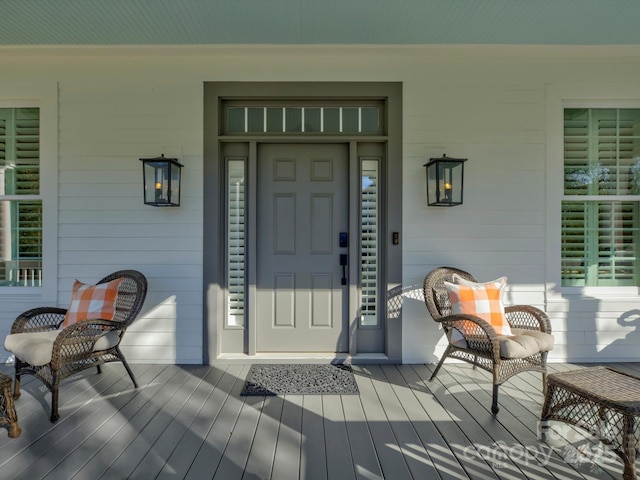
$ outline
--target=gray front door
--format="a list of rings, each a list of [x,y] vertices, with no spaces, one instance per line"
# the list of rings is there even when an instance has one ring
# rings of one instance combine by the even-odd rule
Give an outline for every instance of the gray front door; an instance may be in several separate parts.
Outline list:
[[[258,146],[257,259],[257,342],[257,352],[346,352],[348,348],[348,286],[343,284],[343,269],[340,256],[347,254],[348,248],[339,246],[340,233],[348,231],[348,144],[262,144]]]

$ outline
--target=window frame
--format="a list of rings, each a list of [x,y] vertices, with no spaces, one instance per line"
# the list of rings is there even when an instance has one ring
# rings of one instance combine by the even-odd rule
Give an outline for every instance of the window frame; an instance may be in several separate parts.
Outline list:
[[[559,299],[564,295],[588,295],[597,298],[636,296],[640,295],[640,285],[634,286],[562,286],[561,269],[562,202],[568,200],[588,200],[594,197],[586,196],[564,196],[564,110],[570,108],[583,108],[598,109],[607,108],[630,109],[640,109],[640,90],[637,84],[576,84],[557,85],[552,84],[547,87],[546,106],[546,130],[547,134],[546,151],[546,216],[547,220],[546,243],[546,260],[545,271],[547,299],[551,301]],[[632,200],[640,202],[640,195],[623,195],[615,198],[622,201]]]
[[[596,108],[592,107],[576,109],[586,112],[587,118],[579,121],[588,123],[588,131],[584,133],[567,134],[566,112],[574,109],[564,106],[563,111],[565,116],[564,127],[565,152],[563,159],[565,182],[561,205],[564,217],[566,211],[564,205],[576,204],[573,211],[582,210],[582,215],[576,214],[576,222],[580,217],[584,222],[581,232],[583,247],[588,246],[589,252],[584,256],[588,261],[582,281],[587,282],[587,287],[604,286],[609,282],[612,288],[627,286],[637,287],[640,276],[638,258],[638,210],[640,206],[640,194],[619,193],[621,188],[620,182],[624,181],[624,172],[619,170],[625,158],[624,147],[638,136],[631,138],[619,135],[618,129],[625,120],[623,112],[634,111],[637,118],[640,109],[627,107],[621,108]],[[617,240],[631,238],[634,243],[634,277],[632,281],[627,280],[626,285],[614,283],[625,281],[618,269],[617,265],[624,263],[624,255],[616,255],[606,260],[598,254],[607,245],[604,237],[614,229],[613,224],[603,227],[595,228],[594,224],[599,223],[602,215],[616,215],[617,221],[621,221],[620,215],[624,215],[622,208],[631,208],[631,214],[635,219],[633,228],[625,233],[615,233]],[[613,169],[611,182],[606,182],[607,192],[600,192],[600,183],[593,182],[584,188],[569,187],[566,181],[567,167],[575,169],[587,169],[600,168],[602,158],[600,147],[605,138],[616,143],[616,153],[613,167],[609,158],[610,150],[604,150],[604,169]],[[577,159],[586,161],[585,165],[581,162],[567,162],[566,138],[573,140],[572,145],[578,140],[580,146],[584,147],[584,142],[588,144],[585,157],[581,156],[585,148],[571,149],[580,153]],[[619,279],[612,280],[593,271],[593,279],[586,270],[599,270],[602,260],[611,270],[611,275]],[[599,130],[599,126],[603,121],[615,123],[616,134],[604,136]],[[570,286],[572,278],[563,278],[564,286]],[[561,224],[563,240],[567,235],[567,228]],[[577,233],[570,238],[577,240],[581,235]],[[611,188],[615,188],[615,192],[611,193]],[[607,118],[613,114],[614,118]],[[614,187],[610,186],[615,181]]]
[[[58,87],[56,82],[38,83],[0,83],[0,108],[38,108],[40,119],[40,175],[41,181],[39,187],[40,194],[36,196],[22,196],[10,195],[2,196],[1,200],[21,200],[36,199],[42,201],[42,286],[0,286],[0,297],[17,296],[31,296],[38,297],[38,302],[57,303],[58,237],[58,226],[57,222],[58,212],[58,106],[57,101]],[[46,181],[42,179],[57,179],[54,181]]]

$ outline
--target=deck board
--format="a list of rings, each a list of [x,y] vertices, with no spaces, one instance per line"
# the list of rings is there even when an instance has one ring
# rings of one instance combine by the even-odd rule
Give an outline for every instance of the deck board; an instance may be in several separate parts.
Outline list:
[[[39,403],[43,397],[50,402],[50,394],[43,395],[38,388],[32,396],[23,388],[21,398],[15,402],[22,431],[36,429],[40,434],[27,444],[21,444],[23,450],[19,456],[2,467],[3,473],[7,472],[8,478],[18,479],[23,478],[45,478],[47,474],[55,469],[78,445],[95,431],[96,426],[104,422],[109,415],[105,413],[110,405],[95,399],[99,396],[105,398],[114,393],[130,387],[130,379],[121,376],[114,368],[100,376],[96,383],[93,397],[87,382],[77,381],[68,384],[63,395],[61,390],[60,400],[68,402],[65,409],[71,413],[53,426],[47,419],[50,414],[49,405]],[[30,415],[22,419],[20,405],[27,396],[31,402]],[[86,401],[81,403],[84,408],[78,408],[77,404],[83,391],[86,395]],[[7,444],[7,449],[19,446],[21,442]],[[94,402],[101,405],[92,413]],[[3,446],[3,455],[9,454]],[[33,382],[32,386],[40,387]]]
[[[505,452],[511,452],[517,458],[522,458],[524,462],[517,462],[525,477],[530,479],[541,480],[560,475],[560,478],[568,478],[583,479],[582,475],[577,472],[559,469],[555,460],[560,457],[550,458],[554,452],[537,447],[538,424],[543,398],[539,391],[531,391],[533,397],[539,397],[539,403],[527,395],[522,395],[531,385],[525,379],[529,374],[523,374],[510,379],[511,384],[506,383],[501,387],[499,397],[500,412],[496,418],[495,429],[487,429],[487,433],[493,438],[501,438]],[[479,402],[487,406],[487,412],[492,400],[491,385],[487,384],[485,389],[476,390],[475,395]],[[457,381],[466,383],[473,382],[476,376],[468,369],[460,368]],[[538,389],[543,388],[540,375],[531,374],[538,377]],[[537,446],[526,451],[519,445]]]
[[[254,437],[251,442],[252,446],[242,478],[249,479],[262,479],[270,477],[274,462],[281,417],[283,409],[284,398],[280,396],[271,396],[264,399],[264,405],[258,423]]]
[[[316,480],[327,478],[327,467],[326,444],[330,439],[326,439],[323,422],[322,397],[317,395],[303,395],[302,412],[302,437],[302,454],[300,460],[300,478],[307,480]]]
[[[477,456],[484,459],[497,478],[506,480],[527,479],[519,468],[517,462],[509,456],[499,457],[495,460],[491,455],[485,455],[483,450],[488,449],[493,453],[498,451],[492,446],[495,438],[502,438],[506,443],[510,443],[510,436],[500,437],[506,433],[498,429],[498,424],[490,413],[490,403],[478,401],[476,396],[486,389],[491,388],[491,384],[479,376],[474,382],[459,383],[457,379],[461,375],[452,376],[453,370],[449,368],[442,368],[434,381],[439,381],[447,390],[447,394],[441,394],[441,402],[446,406],[447,410],[453,410],[464,425],[464,430],[469,442],[469,446],[460,445],[456,448],[463,448],[467,455],[477,452]]]
[[[342,404],[346,424],[346,428],[349,439],[349,448],[352,456],[354,472],[358,480],[379,480],[384,479],[377,454],[371,434],[367,424],[362,404],[359,396],[345,395],[342,399]]]
[[[216,417],[210,425],[206,436],[184,478],[198,480],[205,478],[214,478],[223,456],[244,402],[244,397],[240,396],[244,377],[248,371],[248,365],[234,365],[228,371],[233,378],[233,383],[224,385],[230,389],[223,391],[222,407],[216,412]]]
[[[153,417],[155,410],[149,404],[150,399],[154,397],[164,384],[170,381],[173,371],[162,366],[155,366],[146,371],[142,376],[138,375],[137,378],[140,388],[135,390],[130,402],[115,415],[109,423],[109,428],[94,433],[98,443],[93,450],[89,452],[91,456],[87,460],[83,467],[70,479],[79,480],[85,478],[98,479],[106,473],[115,458],[119,458],[134,440],[138,434]]]
[[[215,475],[213,478],[225,479],[234,478],[242,478],[256,431],[260,414],[264,404],[264,397],[250,396],[244,398],[236,424],[234,425],[225,451]]]
[[[276,447],[271,478],[275,479],[290,480],[298,479],[300,475],[300,459],[302,452],[302,423],[303,409],[302,405],[303,395],[285,395],[281,415],[281,421],[276,442]]]
[[[393,478],[399,480],[412,478],[410,471],[386,414],[385,410],[378,397],[373,380],[370,376],[376,366],[367,366],[366,368],[358,369],[356,377],[366,421],[380,462],[381,469],[385,478]]]
[[[326,441],[326,454],[327,478],[343,478],[346,480],[355,480],[354,464],[349,445],[349,439],[346,427],[345,416],[341,398],[348,396],[334,395],[320,396],[322,400],[322,409],[324,433],[328,441]]]
[[[192,406],[193,410],[185,421],[181,422],[185,427],[183,435],[179,438],[173,438],[177,444],[171,453],[166,459],[164,464],[156,479],[181,478],[185,475],[208,429],[207,419],[210,417],[215,418],[215,409],[218,403],[216,393],[226,390],[222,381],[223,378],[230,379],[229,375],[224,376],[226,368],[211,367],[199,385],[197,399]],[[180,422],[180,417],[175,418]],[[221,390],[217,388],[220,385]]]
[[[183,371],[178,366],[170,366],[166,369],[173,375],[162,385],[158,385],[160,382],[153,380],[158,387],[154,391],[153,395],[149,395],[141,416],[139,425],[143,428],[131,429],[130,436],[131,440],[123,451],[113,459],[107,470],[99,478],[109,479],[114,478],[132,478],[132,474],[148,453],[154,449],[158,439],[177,411],[179,403],[182,399],[181,388],[188,388],[194,377],[190,375],[182,375]]]
[[[376,391],[402,454],[413,478],[438,478],[439,474],[431,458],[428,450],[422,442],[416,432],[414,422],[418,423],[425,420],[426,415],[421,412],[415,412],[417,416],[409,420],[403,404],[399,400],[381,367],[371,366],[371,371]]]
[[[157,435],[149,434],[153,441],[149,441],[153,446],[137,464],[129,478],[154,478],[160,473],[166,461],[170,456],[191,423],[194,413],[201,404],[201,387],[206,376],[209,371],[209,367],[200,367],[192,370],[186,381],[182,384],[163,409],[163,413],[166,417],[156,428]]]
[[[435,405],[425,408],[418,397],[427,393],[422,388],[414,389],[406,382],[410,379],[416,381],[417,377],[408,374],[407,369],[397,366],[384,365],[382,369],[388,381],[405,413],[408,424],[412,425],[435,470],[433,478],[440,478],[444,480],[451,480],[464,478],[465,474],[461,465],[449,447],[446,440],[438,430],[435,423],[430,419],[429,412]]]
[[[108,435],[111,430],[117,427],[118,423],[113,421],[113,417],[122,412],[135,394],[117,395],[131,387],[131,380],[127,377],[121,377],[121,379],[102,392],[102,399],[96,398],[91,402],[91,406],[81,423],[75,426],[73,421],[64,422],[63,426],[68,426],[62,440],[56,444],[53,453],[47,453],[35,462],[17,478],[23,479],[38,478],[72,478],[91,457],[96,450],[100,447],[102,435]],[[48,462],[52,459],[56,459],[59,463]],[[49,471],[45,475],[45,469],[49,467]],[[94,434],[100,431],[100,435]]]
[[[353,365],[360,395],[291,395],[268,397],[239,396],[249,365],[227,364],[211,366],[184,365],[133,365],[140,387],[135,389],[121,364],[105,365],[100,376],[93,368],[64,382],[60,396],[60,421],[50,423],[50,393],[33,377],[23,377],[23,394],[16,404],[22,435],[12,440],[0,428],[0,479],[152,479],[338,480],[467,479],[480,480],[513,479],[610,480],[622,478],[621,461],[576,462],[572,449],[599,445],[574,427],[552,423],[554,440],[542,443],[538,438],[538,421],[543,401],[541,375],[532,371],[518,375],[501,385],[497,418],[490,414],[491,376],[466,364],[446,363],[434,381],[429,381],[434,365]],[[619,363],[607,365],[640,376],[640,363]],[[550,373],[585,367],[589,365],[550,364]],[[2,371],[11,375],[11,367],[5,365]]]

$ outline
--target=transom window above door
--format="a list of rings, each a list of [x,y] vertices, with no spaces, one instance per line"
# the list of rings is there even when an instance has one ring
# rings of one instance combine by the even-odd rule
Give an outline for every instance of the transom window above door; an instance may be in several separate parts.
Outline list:
[[[320,103],[306,102],[302,103],[288,102],[276,104],[272,102],[237,102],[227,101],[224,106],[224,117],[223,128],[224,134],[265,134],[282,135],[298,134],[351,135],[355,134],[372,135],[378,135],[383,134],[382,107],[380,102],[366,102],[345,106],[332,105],[325,102]]]

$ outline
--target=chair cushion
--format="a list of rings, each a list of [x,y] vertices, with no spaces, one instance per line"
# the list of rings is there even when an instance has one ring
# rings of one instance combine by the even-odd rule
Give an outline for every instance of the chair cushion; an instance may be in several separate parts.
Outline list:
[[[124,278],[119,278],[109,282],[96,285],[88,285],[76,280],[73,285],[71,302],[63,322],[63,327],[88,319],[99,319],[112,320],[114,316],[118,293],[118,289]]]
[[[493,281],[482,283],[471,282],[465,280],[464,283],[458,283],[444,282],[451,305],[452,314],[466,314],[478,316],[488,322],[499,335],[511,335],[511,329],[506,319],[502,299],[503,290],[506,284],[506,277],[502,277]],[[465,326],[463,321],[462,329],[464,330]],[[464,280],[458,277],[458,281]],[[471,334],[471,325],[469,325],[470,331]]]
[[[538,331],[512,329],[513,336],[499,336],[500,350],[500,354],[502,358],[525,358],[539,352],[543,352],[552,350],[554,345],[554,337],[550,334]]]
[[[22,361],[34,366],[42,366],[50,363],[52,355],[53,344],[61,330],[50,330],[52,331],[25,333],[10,334],[5,337],[4,348],[13,354]]]
[[[500,348],[500,355],[502,358],[509,359],[525,358],[537,353],[552,350],[554,345],[554,336],[543,332],[517,329],[512,329],[513,336],[498,335],[498,339]],[[452,345],[461,348],[468,348],[468,345],[462,334],[458,333],[450,335],[449,339]]]
[[[22,361],[34,366],[42,366],[51,362],[53,345],[61,330],[50,330],[52,331],[10,334],[5,337],[4,348]],[[116,331],[110,331],[100,337],[94,346],[93,352],[115,347],[121,338]]]

